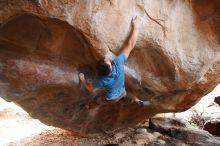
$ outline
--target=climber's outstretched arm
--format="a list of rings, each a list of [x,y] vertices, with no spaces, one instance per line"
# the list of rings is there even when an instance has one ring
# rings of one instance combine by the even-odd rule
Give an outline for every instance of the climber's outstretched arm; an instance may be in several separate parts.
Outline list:
[[[82,83],[86,88],[87,90],[92,91],[94,87],[93,86],[90,82],[87,82],[83,73],[81,73],[80,72],[79,77]]]
[[[137,15],[136,17],[132,19],[132,29],[128,38],[122,49],[122,51],[125,55],[127,59],[128,57],[130,54],[130,53],[134,47],[136,43],[138,34],[137,23]]]

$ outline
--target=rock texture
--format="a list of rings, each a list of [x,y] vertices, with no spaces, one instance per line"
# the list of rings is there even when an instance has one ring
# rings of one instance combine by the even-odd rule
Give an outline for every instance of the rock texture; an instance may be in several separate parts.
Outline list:
[[[214,121],[208,121],[206,124],[205,122],[204,129],[205,130],[214,135],[219,136],[220,136],[220,131],[219,133],[220,129],[220,120],[218,119],[214,120],[216,121],[212,120]]]
[[[214,102],[218,104],[219,106],[220,104],[220,96],[216,97],[215,96]]]
[[[201,146],[211,146],[220,145],[220,140],[207,132],[207,131],[202,130],[193,128],[191,127],[190,129],[188,126],[185,122],[183,122],[180,120],[169,118],[168,119],[162,118],[151,118],[149,122],[149,128],[170,136],[177,139],[181,140],[190,145]],[[187,126],[188,128],[186,128]]]
[[[220,81],[220,12],[220,3],[216,0],[187,0],[183,1],[157,0],[88,0],[66,0],[62,1],[56,0],[52,3],[47,0],[11,0],[9,1],[0,1],[0,96],[8,101],[16,102],[32,116],[47,124],[82,133],[98,133],[103,131],[110,132],[117,129],[133,125],[157,113],[182,111],[191,107],[204,95],[210,92]],[[79,85],[78,72],[82,71],[86,73],[88,78],[93,78],[95,74],[94,70],[95,62],[102,56],[113,58],[120,50],[130,30],[130,20],[137,14],[140,19],[140,32],[136,46],[128,60],[126,67],[126,88],[129,93],[144,99],[152,100],[152,105],[146,108],[142,108],[123,100],[118,103],[101,105],[89,110],[84,110],[79,106],[90,100],[92,95]]]

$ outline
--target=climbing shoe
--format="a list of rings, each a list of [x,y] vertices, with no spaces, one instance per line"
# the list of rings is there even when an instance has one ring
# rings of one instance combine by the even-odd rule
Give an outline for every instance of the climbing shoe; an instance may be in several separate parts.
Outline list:
[[[141,107],[145,107],[150,105],[151,104],[150,101],[146,100],[147,101],[141,101],[141,100],[138,102]]]

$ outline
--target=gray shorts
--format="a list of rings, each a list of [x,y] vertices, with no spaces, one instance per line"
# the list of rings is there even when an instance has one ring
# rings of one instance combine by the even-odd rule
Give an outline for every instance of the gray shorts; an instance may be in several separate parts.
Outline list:
[[[117,102],[121,99],[125,97],[127,94],[126,90],[124,90],[124,91],[118,98],[113,100],[109,100],[109,102],[113,103]]]

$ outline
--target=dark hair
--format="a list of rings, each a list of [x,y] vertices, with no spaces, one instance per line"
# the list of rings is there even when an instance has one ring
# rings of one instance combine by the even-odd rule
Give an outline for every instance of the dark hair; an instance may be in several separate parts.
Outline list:
[[[105,58],[100,59],[97,63],[97,68],[98,76],[106,76],[110,74],[111,70],[109,66],[105,61]]]

